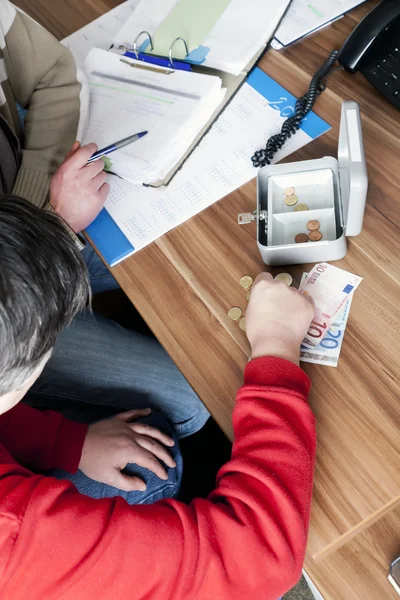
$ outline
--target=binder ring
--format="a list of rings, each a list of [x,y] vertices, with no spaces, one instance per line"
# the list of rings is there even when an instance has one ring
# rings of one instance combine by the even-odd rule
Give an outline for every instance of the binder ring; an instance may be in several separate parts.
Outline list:
[[[139,60],[139,56],[137,47],[137,43],[140,37],[144,34],[147,36],[150,42],[151,49],[153,52],[154,48],[152,38],[149,32],[145,30],[142,30],[136,37],[133,44],[133,51],[137,59]]]
[[[189,54],[189,52],[187,44],[184,38],[180,37],[177,37],[172,43],[169,50],[169,54],[168,52],[170,64],[174,69],[175,67],[172,56],[172,52],[173,48],[177,41],[182,41],[185,47],[186,55],[187,57]]]

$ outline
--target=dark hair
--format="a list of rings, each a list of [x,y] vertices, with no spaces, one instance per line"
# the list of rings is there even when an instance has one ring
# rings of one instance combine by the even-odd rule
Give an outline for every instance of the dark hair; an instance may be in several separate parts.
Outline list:
[[[39,366],[49,355],[59,333],[87,303],[90,294],[86,267],[74,240],[67,232],[59,218],[54,214],[37,208],[21,198],[10,195],[0,197],[0,395],[20,389]]]

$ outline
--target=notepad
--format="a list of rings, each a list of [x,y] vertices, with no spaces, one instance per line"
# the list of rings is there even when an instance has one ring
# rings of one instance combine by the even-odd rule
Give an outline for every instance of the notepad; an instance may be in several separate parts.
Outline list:
[[[208,121],[223,99],[226,90],[222,88],[222,80],[216,76],[184,71],[162,69],[158,72],[135,68],[135,60],[121,61],[119,55],[93,48],[86,59],[85,66],[90,86],[90,103],[89,120],[83,142],[94,142],[100,147],[104,147],[139,131],[147,130],[148,134],[138,141],[110,155],[112,172],[133,183],[150,184],[164,178],[185,153],[196,136]]]

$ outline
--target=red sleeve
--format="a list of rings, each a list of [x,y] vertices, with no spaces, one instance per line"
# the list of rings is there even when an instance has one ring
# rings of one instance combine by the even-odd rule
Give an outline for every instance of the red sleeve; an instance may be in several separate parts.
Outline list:
[[[189,506],[169,499],[150,505],[129,506],[122,498],[96,500],[80,495],[70,483],[39,476],[32,476],[16,465],[0,465],[0,515],[10,514],[7,537],[3,532],[0,550],[0,598],[40,600],[61,597],[66,600],[100,597],[104,600],[120,598],[163,600],[207,600],[213,598],[220,600],[275,600],[295,584],[300,577],[305,551],[309,519],[316,440],[314,419],[306,400],[310,383],[300,368],[281,359],[264,358],[252,361],[246,368],[244,386],[239,390],[233,417],[235,436],[231,460],[219,471],[216,490],[206,499],[196,499]]]
[[[75,473],[79,465],[83,444],[87,430],[87,426],[67,419],[57,412],[49,411],[42,412],[21,403],[6,413],[0,416],[0,443],[4,445],[17,462],[26,467],[39,472],[54,468],[62,469],[71,473]]]

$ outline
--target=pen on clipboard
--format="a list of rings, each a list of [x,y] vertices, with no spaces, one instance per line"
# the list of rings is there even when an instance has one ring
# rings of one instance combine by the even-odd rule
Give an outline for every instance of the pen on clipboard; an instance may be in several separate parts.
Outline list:
[[[104,148],[99,150],[90,157],[87,162],[90,163],[98,159],[126,146],[138,140],[146,135],[149,131],[143,131],[123,139],[112,144]]]
[[[133,63],[129,61],[124,59],[120,59],[120,62],[122,62],[125,64],[129,65],[130,67],[142,69],[155,72],[167,75],[172,74],[176,71],[170,69],[166,69],[162,67],[158,66],[154,66],[146,63],[142,64],[138,62]]]

